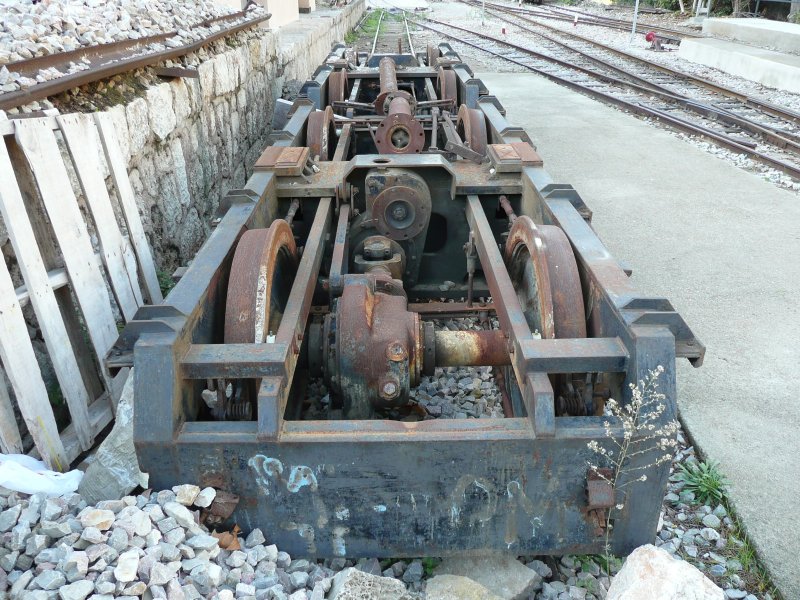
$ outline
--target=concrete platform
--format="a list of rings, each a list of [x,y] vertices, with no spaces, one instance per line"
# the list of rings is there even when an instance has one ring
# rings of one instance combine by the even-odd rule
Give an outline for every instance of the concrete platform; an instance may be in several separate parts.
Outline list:
[[[791,23],[774,21],[765,19],[743,18],[706,18],[703,23],[703,32],[714,36],[718,36],[759,46],[763,46],[786,52],[800,52],[800,25]]]
[[[716,68],[728,73],[740,76],[767,86],[800,94],[800,55],[787,54],[723,40],[706,38],[684,38],[679,48],[679,56],[692,62]]]
[[[680,361],[678,379],[680,413],[691,435],[706,456],[718,461],[732,483],[731,498],[757,548],[787,600],[800,600],[800,513],[796,510],[800,463],[800,404],[797,400],[800,318],[800,233],[800,204],[796,195],[780,189],[635,118],[530,74],[481,74],[482,79],[505,106],[511,123],[525,128],[537,144],[546,168],[557,181],[573,184],[594,213],[594,226],[614,256],[629,263],[634,269],[633,280],[642,291],[668,297],[708,348],[703,368],[693,370],[687,361]]]

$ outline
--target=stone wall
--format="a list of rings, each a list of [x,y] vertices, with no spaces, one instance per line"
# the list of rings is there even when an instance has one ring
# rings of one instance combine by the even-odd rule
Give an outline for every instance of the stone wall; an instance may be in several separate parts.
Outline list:
[[[364,0],[356,0],[343,9],[316,12],[274,32],[262,29],[241,33],[205,53],[198,65],[199,78],[184,78],[152,85],[140,97],[108,110],[114,119],[124,152],[128,156],[129,172],[143,219],[159,268],[168,272],[190,260],[209,232],[209,223],[222,197],[231,189],[243,187],[252,165],[266,145],[275,101],[294,80],[305,81],[329,53],[332,44],[343,40],[346,33],[356,25],[364,10]]]

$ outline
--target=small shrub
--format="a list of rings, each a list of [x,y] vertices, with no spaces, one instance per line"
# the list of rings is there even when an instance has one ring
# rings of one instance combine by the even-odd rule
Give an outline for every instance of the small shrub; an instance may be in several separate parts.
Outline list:
[[[719,469],[718,463],[711,461],[706,462],[693,462],[679,465],[679,478],[685,484],[683,489],[694,493],[696,501],[702,504],[718,504],[725,499],[728,487],[728,481]]]
[[[171,274],[163,270],[159,269],[157,272],[157,277],[162,294],[165,298],[169,293],[175,286],[175,282],[172,277]]]

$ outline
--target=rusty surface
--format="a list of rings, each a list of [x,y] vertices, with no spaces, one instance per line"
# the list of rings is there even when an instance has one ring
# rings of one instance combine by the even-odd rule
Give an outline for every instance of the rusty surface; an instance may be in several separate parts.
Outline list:
[[[292,177],[296,177],[301,176],[310,155],[310,150],[306,147],[293,147],[271,146],[266,148],[254,164],[253,171],[259,171],[272,170],[277,176]]]
[[[278,219],[267,229],[256,229],[245,232],[239,241],[232,263],[226,302],[224,342],[229,343],[263,343],[268,335],[276,333],[285,308],[285,303],[289,290],[277,290],[286,280],[275,282],[276,270],[289,269],[282,276],[292,278],[297,266],[296,245],[291,229],[286,221]]]
[[[456,73],[451,69],[446,69],[443,67],[439,67],[437,75],[437,91],[440,99],[450,101],[455,106],[457,102],[457,96],[458,90]]]
[[[409,303],[409,310],[419,313],[422,317],[442,317],[451,315],[462,316],[466,314],[479,314],[485,312],[495,312],[495,305],[492,303],[474,303],[472,307],[463,302],[429,302],[427,303]]]
[[[335,69],[328,77],[328,102],[330,106],[335,102],[341,102],[347,100],[349,96],[349,89],[347,71],[344,69]]]
[[[500,330],[460,331],[450,331],[444,330],[435,332],[435,362],[437,367],[480,366],[506,366],[510,364],[507,339],[504,333]]]
[[[494,370],[495,382],[501,394],[501,400],[505,419],[506,418],[513,418],[514,416],[513,408],[510,397],[508,392],[505,374],[506,369],[501,369]]]
[[[504,194],[499,197],[499,204],[509,220],[509,221],[512,226],[517,217],[508,199]]]
[[[389,105],[394,98],[399,97],[405,98],[410,104],[412,100],[411,95],[407,92],[399,90],[397,82],[396,67],[394,60],[388,56],[381,59],[379,66],[379,72],[380,92],[376,98],[374,103],[374,107],[377,114],[382,116],[388,114]],[[413,113],[413,107],[409,113]]]
[[[583,338],[587,336],[585,310],[579,273],[572,249],[566,236],[559,227],[551,225],[541,225],[538,230],[545,247],[545,258],[547,263],[553,307],[553,313],[556,338]]]
[[[375,274],[346,276],[344,288],[335,312],[326,316],[325,325],[328,336],[325,346],[326,356],[323,362],[327,379],[344,400],[344,417],[351,419],[371,418],[375,409],[406,405],[410,388],[418,382],[422,366],[422,345],[418,315],[407,311],[407,298],[403,295],[395,295],[397,288],[389,276]]]
[[[538,333],[544,339],[555,338],[554,311],[549,272],[544,254],[544,245],[539,234],[538,228],[529,216],[521,216],[515,220],[505,245],[505,260],[509,267],[509,272],[515,293],[521,303],[527,323],[531,330]]]
[[[328,105],[324,110],[312,112],[309,116],[307,123],[307,128],[306,141],[312,158],[324,161],[328,161],[332,153],[332,143],[335,138],[335,130],[333,109]]]
[[[426,64],[431,68],[436,66],[436,62],[440,55],[438,47],[432,44],[428,44],[426,50]]]
[[[485,155],[487,148],[487,133],[485,117],[483,112],[477,109],[472,109],[462,104],[459,109],[456,128],[465,145],[478,154]]]

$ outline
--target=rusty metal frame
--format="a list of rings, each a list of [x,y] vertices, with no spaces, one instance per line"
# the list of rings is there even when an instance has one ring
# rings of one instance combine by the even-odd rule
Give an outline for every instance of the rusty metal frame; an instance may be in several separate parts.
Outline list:
[[[597,460],[587,443],[610,443],[602,417],[556,417],[549,373],[618,373],[625,383],[638,382],[659,365],[665,369],[660,384],[667,408],[656,427],[676,417],[675,358],[682,355],[699,364],[704,350],[666,300],[639,295],[588,224],[590,213],[572,187],[554,183],[542,166],[521,166],[517,172],[488,177],[488,166],[424,155],[380,157],[386,167],[444,170],[452,180],[449,197],[464,208],[465,226],[472,231],[480,263],[493,301],[491,305],[451,306],[453,311],[495,312],[506,335],[516,387],[515,417],[501,419],[419,421],[363,420],[299,421],[287,415],[288,398],[303,350],[314,290],[337,288],[345,272],[348,223],[353,214],[346,188],[375,165],[376,156],[359,156],[348,162],[330,161],[311,178],[278,177],[269,171],[254,172],[243,190],[234,190],[224,199],[218,224],[163,306],[142,309],[121,339],[114,365],[124,366],[125,346],[133,344],[136,401],[134,438],[140,463],[159,488],[185,480],[236,492],[241,499],[232,517],[244,529],[268,526],[274,541],[296,556],[440,556],[471,549],[503,548],[524,554],[599,553],[606,541],[587,502],[587,462]],[[591,337],[583,339],[536,339],[529,329],[487,216],[501,193],[513,194],[515,212],[561,228],[571,243],[582,276]],[[290,198],[299,198],[305,214],[314,216],[304,235],[304,250],[276,340],[266,344],[219,344],[219,321],[232,257],[239,237],[247,228],[267,226]],[[610,537],[613,550],[621,553],[652,540],[669,467],[661,464],[625,500]],[[198,395],[208,378],[259,378],[258,421],[198,421]],[[486,117],[490,144],[526,141],[525,131],[507,124],[499,101],[483,93],[474,104]],[[284,130],[272,135],[276,146],[302,145],[305,123],[314,105],[300,98]],[[633,459],[633,467],[647,465],[653,456],[646,453]],[[621,427],[611,423],[611,437],[621,437]],[[330,259],[329,273],[321,268]]]

